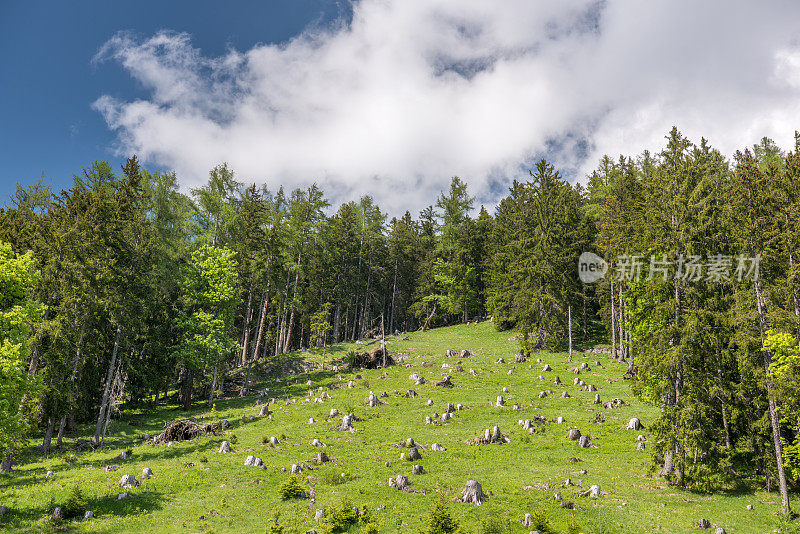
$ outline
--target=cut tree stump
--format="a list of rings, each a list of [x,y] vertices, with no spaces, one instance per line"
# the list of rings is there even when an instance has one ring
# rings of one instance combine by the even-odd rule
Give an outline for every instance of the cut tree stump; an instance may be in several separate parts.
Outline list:
[[[475,480],[468,480],[466,484],[465,488],[462,492],[462,496],[461,501],[467,503],[473,503],[480,506],[486,498],[485,494],[483,492],[481,484]]]

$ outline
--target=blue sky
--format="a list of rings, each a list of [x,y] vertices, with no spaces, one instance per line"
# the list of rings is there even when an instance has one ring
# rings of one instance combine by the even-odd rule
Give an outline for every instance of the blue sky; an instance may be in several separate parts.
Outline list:
[[[240,181],[290,189],[318,182],[334,205],[369,193],[392,216],[429,206],[454,174],[467,181],[477,204],[494,205],[514,178],[524,178],[536,159],[544,156],[571,181],[583,182],[604,154],[636,156],[647,150],[657,154],[673,124],[695,143],[703,136],[726,156],[769,136],[785,149],[793,148],[793,132],[800,128],[800,3],[789,0],[732,3],[726,0],[651,0],[643,3],[620,0],[494,0],[288,0],[265,2],[1,2],[0,12],[0,198],[6,199],[17,181],[32,185],[43,173],[56,190],[71,186],[71,175],[98,158],[118,163],[133,153],[150,169],[174,170],[184,192],[205,182],[212,167],[226,161]]]
[[[127,100],[147,97],[147,91],[114,62],[93,63],[92,59],[104,44],[120,30],[148,36],[164,29],[192,33],[194,45],[211,55],[224,54],[229,47],[247,49],[258,43],[283,42],[310,25],[325,24],[336,17],[347,16],[347,3],[327,0],[271,0],[267,2],[242,2],[194,1],[190,2],[154,1],[121,2],[104,0],[71,2],[57,1],[0,2],[0,199],[1,205],[14,190],[16,182],[31,185],[43,175],[56,190],[71,187],[73,174],[96,159],[111,160],[117,169],[124,160],[111,150],[116,138],[100,114],[90,106],[103,93]],[[151,161],[149,167],[160,168]]]

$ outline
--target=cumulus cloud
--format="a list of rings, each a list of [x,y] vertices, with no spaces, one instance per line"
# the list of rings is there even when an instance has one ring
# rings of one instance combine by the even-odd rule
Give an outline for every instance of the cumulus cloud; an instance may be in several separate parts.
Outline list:
[[[627,2],[618,1],[532,2],[524,0],[363,0],[353,3],[352,19],[310,28],[289,41],[207,58],[193,46],[190,35],[165,31],[145,39],[121,32],[103,46],[96,59],[118,61],[148,92],[148,98],[124,103],[104,94],[93,104],[118,136],[117,151],[173,169],[186,188],[203,184],[211,167],[226,161],[243,181],[295,188],[318,182],[335,203],[370,194],[392,214],[418,210],[432,202],[454,174],[466,180],[479,201],[491,204],[504,194],[512,178],[523,177],[535,158],[548,157],[573,181],[583,180],[604,153],[634,155],[663,147],[663,137],[674,124],[695,141],[704,136],[726,155],[767,135],[788,149],[800,120],[800,6],[794,2],[675,1]]]

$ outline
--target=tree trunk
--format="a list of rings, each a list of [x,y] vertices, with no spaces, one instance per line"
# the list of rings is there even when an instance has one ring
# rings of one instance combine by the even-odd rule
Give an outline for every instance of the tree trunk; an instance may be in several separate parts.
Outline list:
[[[214,367],[212,383],[211,386],[211,390],[209,396],[208,405],[210,409],[213,405],[214,394],[217,383],[218,371],[219,366],[219,362],[217,362]]]
[[[782,445],[780,438],[780,424],[774,390],[769,368],[771,361],[771,356],[770,352],[766,350],[762,350],[763,365],[766,375],[766,385],[767,389],[769,410],[777,469],[778,479],[782,500],[781,511],[784,516],[788,516],[791,512],[787,483],[784,467],[784,463]],[[762,338],[766,329],[766,312],[760,280],[756,279],[754,285],[756,297],[756,301]]]
[[[54,429],[55,423],[54,417],[51,414],[48,418],[48,422],[44,436],[41,448],[43,452],[50,452],[51,450],[52,437]]]
[[[573,349],[572,344],[572,324],[571,309],[571,305],[568,305],[568,330],[569,350],[569,354],[570,362],[572,359],[572,353]]]
[[[583,284],[582,291],[582,342],[585,343],[587,342],[587,309],[586,288]]]
[[[2,462],[0,462],[0,473],[10,473],[12,469],[13,460],[13,456],[10,452],[6,452],[3,457]]]
[[[57,435],[56,443],[56,447],[59,448],[62,446],[62,442],[68,416],[65,414],[61,419]]]
[[[610,282],[610,291],[611,299],[610,297],[611,307],[611,330],[612,352],[612,356],[614,359],[618,359],[616,336],[615,301],[613,277]]]
[[[292,330],[294,326],[295,310],[295,303],[299,281],[300,269],[301,268],[302,252],[298,254],[295,280],[291,305],[291,311],[283,349],[283,353],[288,353],[291,343]]]
[[[391,301],[390,327],[390,333],[394,332],[395,303],[395,299],[397,284],[397,277],[398,263],[396,258],[394,269],[394,277],[392,294]]]
[[[116,369],[117,354],[119,345],[121,330],[121,324],[117,326],[111,360],[109,366],[103,395],[100,408],[94,435],[92,441],[95,446],[99,444],[100,436],[105,415],[108,409],[108,404],[114,373]]]
[[[245,315],[244,316],[244,321],[242,337],[242,349],[239,358],[238,366],[244,365],[247,355],[247,350],[249,345],[250,331],[250,323],[252,319],[252,306],[253,286],[251,282],[248,292],[248,296]]]
[[[186,371],[184,378],[183,410],[188,412],[191,408],[191,404],[193,385],[193,370],[189,367]]]

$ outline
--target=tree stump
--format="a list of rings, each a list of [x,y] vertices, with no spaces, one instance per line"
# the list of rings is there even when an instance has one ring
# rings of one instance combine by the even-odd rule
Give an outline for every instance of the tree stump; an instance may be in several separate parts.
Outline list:
[[[470,502],[479,505],[486,499],[486,497],[482,490],[482,486],[478,481],[472,480],[468,480],[466,484],[465,488],[462,492],[462,496],[461,501],[466,503]]]
[[[389,484],[390,486],[402,491],[405,491],[408,487],[408,480],[406,476],[402,475],[397,475],[394,479],[390,479]]]
[[[569,440],[574,441],[578,440],[581,436],[581,432],[577,429],[573,428],[574,429],[570,429],[567,436]]]
[[[342,431],[353,431],[353,429],[351,425],[352,419],[350,415],[347,415],[343,416],[341,425],[339,430]]]
[[[325,463],[329,461],[329,457],[327,455],[324,451],[322,451],[317,454],[316,460],[317,464],[321,464]]]
[[[643,426],[638,418],[633,418],[627,423],[626,428],[628,430],[638,430],[642,428],[643,428]]]
[[[410,461],[416,460],[420,460],[422,458],[417,448],[418,447],[410,447],[406,459]]]
[[[562,383],[562,382],[559,376],[556,376],[554,380],[554,383],[557,385],[561,385]]]
[[[415,390],[411,389],[409,389],[404,395],[405,398],[413,398],[418,396],[417,392]]]
[[[448,387],[453,387],[453,385],[451,381],[451,377],[449,375],[447,376],[441,380],[435,383],[435,386]]]
[[[423,466],[417,464],[412,466],[412,474],[416,475],[420,475],[423,474]]]
[[[260,410],[259,415],[260,416],[267,416],[271,415],[271,413],[268,405],[263,405]]]

